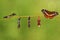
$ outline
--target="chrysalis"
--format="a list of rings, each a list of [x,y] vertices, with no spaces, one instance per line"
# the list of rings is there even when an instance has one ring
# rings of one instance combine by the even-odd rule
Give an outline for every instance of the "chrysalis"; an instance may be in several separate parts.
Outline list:
[[[28,18],[28,26],[30,29],[30,15]]]
[[[58,12],[53,11],[49,11],[45,9],[40,10],[42,11],[45,17],[51,19],[59,14],[58,13]]]
[[[40,21],[40,16],[39,17],[38,15],[37,24],[39,28],[41,24],[40,23],[41,19]]]
[[[18,18],[18,28],[20,28],[20,19],[22,18]]]

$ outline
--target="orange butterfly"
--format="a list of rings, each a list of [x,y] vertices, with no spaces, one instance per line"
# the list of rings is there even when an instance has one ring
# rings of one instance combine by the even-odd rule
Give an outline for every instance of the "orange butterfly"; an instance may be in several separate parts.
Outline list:
[[[53,11],[49,11],[45,9],[40,10],[42,11],[45,17],[51,19],[59,14],[58,13],[58,12]]]

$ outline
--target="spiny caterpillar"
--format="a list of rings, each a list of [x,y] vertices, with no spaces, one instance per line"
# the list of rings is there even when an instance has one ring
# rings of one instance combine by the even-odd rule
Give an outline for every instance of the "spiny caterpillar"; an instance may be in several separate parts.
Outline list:
[[[16,15],[15,13],[10,14],[12,15],[5,16],[2,18],[9,18]]]

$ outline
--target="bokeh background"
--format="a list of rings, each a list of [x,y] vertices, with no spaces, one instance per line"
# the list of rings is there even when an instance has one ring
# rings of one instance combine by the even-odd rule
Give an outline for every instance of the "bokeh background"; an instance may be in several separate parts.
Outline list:
[[[0,0],[0,40],[60,40],[60,16],[59,15],[55,17],[52,19],[46,19],[41,11],[43,8],[48,10],[51,11],[55,11],[59,12],[59,14],[60,14],[60,4],[60,0]],[[18,23],[17,25],[17,20],[18,18],[17,17],[13,17],[5,20],[3,18],[4,16],[12,14],[12,12],[16,13],[18,17],[19,16],[40,16],[41,21],[41,25],[40,29],[37,25],[37,17],[31,18],[31,26],[32,27],[28,28],[27,23],[27,18],[21,18],[21,26],[19,30],[17,27]]]

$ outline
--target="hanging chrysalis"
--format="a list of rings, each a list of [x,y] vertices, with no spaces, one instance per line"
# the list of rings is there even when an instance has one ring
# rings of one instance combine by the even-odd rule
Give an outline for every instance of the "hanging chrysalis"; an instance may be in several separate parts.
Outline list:
[[[41,24],[40,23],[41,19],[40,21],[40,16],[39,17],[38,15],[37,24],[39,28]]]
[[[10,14],[12,15],[5,16],[2,18],[9,18],[16,15],[15,13]]]
[[[22,18],[18,18],[18,28],[20,28],[20,19]]]
[[[30,27],[30,15],[28,18],[28,27]]]

